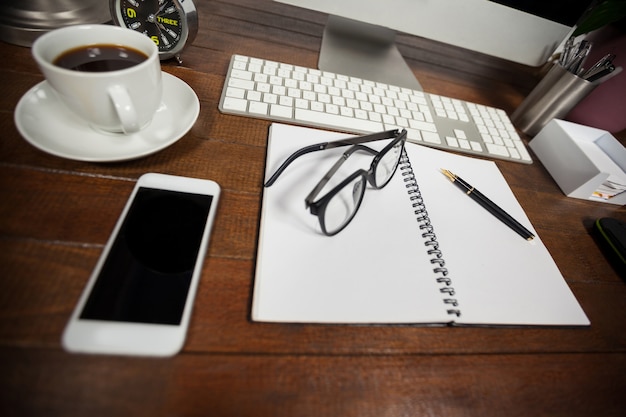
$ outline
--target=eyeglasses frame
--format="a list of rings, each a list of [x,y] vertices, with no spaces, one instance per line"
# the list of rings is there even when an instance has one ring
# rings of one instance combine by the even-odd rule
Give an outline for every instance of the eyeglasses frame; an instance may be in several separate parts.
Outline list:
[[[389,183],[395,174],[405,146],[407,131],[395,129],[377,133],[306,146],[296,151],[287,158],[265,184],[265,188],[271,186],[290,164],[299,157],[312,152],[352,145],[352,147],[342,154],[340,158],[322,178],[305,199],[306,206],[312,214],[317,216],[323,233],[329,236],[333,236],[345,228],[352,220],[360,207],[366,187],[362,187],[358,202],[350,218],[337,230],[328,233],[324,220],[324,215],[328,202],[345,186],[359,176],[363,178],[364,183],[368,182],[376,189],[381,189]],[[348,158],[356,151],[362,151],[372,154],[374,158],[368,170],[359,169],[345,179],[316,201],[314,199]],[[402,141],[400,155],[392,173],[384,184],[376,184],[375,170],[379,162],[385,154],[400,142]],[[394,139],[385,146],[380,152],[360,144],[385,139]]]

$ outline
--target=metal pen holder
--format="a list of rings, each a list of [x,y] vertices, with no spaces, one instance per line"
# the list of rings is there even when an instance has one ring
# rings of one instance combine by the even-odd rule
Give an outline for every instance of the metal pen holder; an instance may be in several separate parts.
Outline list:
[[[512,114],[511,120],[516,127],[526,134],[533,136],[539,132],[550,120],[557,118],[563,118],[585,97],[599,84],[590,82],[570,72],[560,65],[556,64],[552,68]]]

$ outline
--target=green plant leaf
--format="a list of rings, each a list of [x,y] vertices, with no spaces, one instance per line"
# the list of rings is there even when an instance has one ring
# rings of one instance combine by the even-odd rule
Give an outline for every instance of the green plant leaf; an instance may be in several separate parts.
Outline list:
[[[580,24],[574,32],[573,36],[585,34],[609,24],[620,20],[626,16],[626,0],[606,0],[595,6],[586,18]]]

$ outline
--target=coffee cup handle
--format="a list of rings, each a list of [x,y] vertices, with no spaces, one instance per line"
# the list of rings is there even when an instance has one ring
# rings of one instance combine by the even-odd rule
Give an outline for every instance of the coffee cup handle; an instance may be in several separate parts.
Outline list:
[[[137,112],[127,91],[123,86],[116,85],[109,88],[108,92],[121,123],[123,132],[126,134],[134,133],[140,130]]]

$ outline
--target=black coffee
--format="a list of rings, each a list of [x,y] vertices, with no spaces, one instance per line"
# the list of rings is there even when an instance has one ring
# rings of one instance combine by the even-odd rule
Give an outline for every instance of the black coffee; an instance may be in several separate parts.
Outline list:
[[[143,52],[124,46],[108,44],[83,46],[66,51],[56,58],[53,62],[56,65],[71,70],[87,72],[100,72],[120,70],[134,66],[144,61],[148,58]]]

